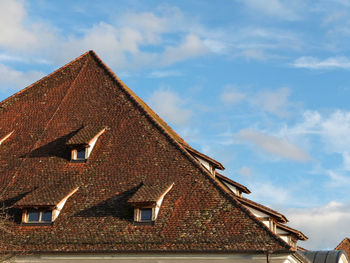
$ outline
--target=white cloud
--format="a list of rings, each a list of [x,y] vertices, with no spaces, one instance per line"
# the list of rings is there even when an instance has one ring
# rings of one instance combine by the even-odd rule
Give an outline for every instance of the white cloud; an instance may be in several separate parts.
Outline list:
[[[321,59],[313,57],[304,56],[297,59],[292,63],[292,66],[298,68],[305,68],[313,70],[324,69],[350,69],[350,59],[342,56],[330,57],[326,59]]]
[[[244,166],[238,171],[238,175],[239,174],[243,176],[248,176],[248,177],[252,175],[252,172],[250,168],[245,166]]]
[[[284,117],[289,116],[288,110],[287,110],[290,105],[288,101],[288,97],[290,96],[290,89],[286,88],[281,88],[276,90],[270,91],[264,91],[254,95],[252,99],[252,103],[257,106],[261,108],[265,111],[273,114],[280,117]]]
[[[188,34],[181,44],[177,46],[172,46],[166,47],[161,57],[162,57],[162,64],[165,65],[169,65],[179,61],[198,56],[208,53],[209,50],[207,48],[200,38],[194,34]]]
[[[349,153],[350,145],[350,112],[343,110],[336,110],[332,112],[322,114],[317,111],[305,111],[303,115],[303,120],[293,126],[289,127],[286,126],[281,129],[280,134],[285,137],[291,138],[295,141],[305,141],[305,139],[315,140],[319,140],[318,147],[322,146],[325,153],[335,153],[340,155],[343,159],[343,164],[340,170],[350,171],[350,157]]]
[[[304,243],[299,243],[299,245],[311,250],[328,249],[334,249],[350,232],[350,206],[336,202],[331,202],[326,205],[321,207],[298,209],[291,209],[286,212],[288,218],[291,226],[303,232],[306,236],[310,239]]]
[[[182,72],[175,70],[154,70],[156,71],[152,71],[148,76],[150,78],[162,78],[173,77],[177,77],[182,75]]]
[[[239,91],[235,88],[229,85],[228,84],[225,88],[225,90],[220,96],[220,100],[226,104],[234,104],[243,101],[247,96],[246,94]]]
[[[350,177],[344,175],[332,170],[328,170],[326,171],[330,179],[329,186],[332,187],[337,188],[339,187],[348,189],[350,186]]]
[[[188,123],[192,114],[191,110],[185,108],[185,104],[182,98],[180,98],[178,94],[171,91],[161,90],[157,90],[159,91],[154,92],[148,101],[151,107],[162,117],[167,121],[176,125],[182,125]]]
[[[298,1],[271,0],[245,0],[241,2],[251,9],[258,11],[259,14],[262,14],[285,20],[295,20],[299,18],[299,15],[302,2]]]
[[[53,33],[54,29],[48,27],[42,23],[28,23],[27,17],[27,13],[23,1],[19,0],[2,0],[0,3],[0,47],[6,48],[10,50],[27,50],[38,49],[44,46],[50,46],[53,42],[55,38]]]
[[[252,143],[255,146],[264,151],[279,157],[290,160],[301,162],[305,162],[310,160],[311,158],[305,151],[287,140],[283,138],[279,138],[259,131],[250,130],[248,129],[244,129],[237,133],[237,137],[242,140]]]
[[[272,184],[267,182],[263,182],[259,181],[249,185],[249,189],[251,190],[250,199],[255,200],[258,202],[262,202],[262,204],[267,205],[273,205],[277,206],[283,205],[290,202],[291,198],[291,194],[287,188],[276,186]]]
[[[13,69],[2,64],[0,64],[0,88],[2,91],[7,90],[16,91],[21,89],[36,81],[45,75],[43,72],[32,71],[24,72]]]

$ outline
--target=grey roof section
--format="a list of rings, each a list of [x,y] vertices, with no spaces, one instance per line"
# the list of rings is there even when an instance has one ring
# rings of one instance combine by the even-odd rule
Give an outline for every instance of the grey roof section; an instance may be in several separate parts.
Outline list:
[[[327,251],[298,251],[298,253],[305,257],[307,259],[312,263],[341,263],[340,258],[341,260],[342,255],[346,258],[346,262],[343,261],[343,263],[347,263],[349,262],[345,252],[341,250],[331,250]]]

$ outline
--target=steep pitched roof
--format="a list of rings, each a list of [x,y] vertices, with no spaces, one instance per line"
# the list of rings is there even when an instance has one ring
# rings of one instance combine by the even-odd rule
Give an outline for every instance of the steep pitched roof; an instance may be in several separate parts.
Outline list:
[[[151,251],[224,252],[250,252],[277,251],[288,252],[291,248],[275,235],[246,209],[189,153],[187,143],[176,134],[173,130],[124,84],[116,76],[97,56],[91,51],[13,96],[0,103],[0,127],[5,127],[5,133],[16,130],[10,142],[0,146],[0,172],[1,198],[9,207],[32,193],[49,185],[54,185],[68,178],[79,181],[79,190],[68,200],[53,226],[29,228],[18,223],[20,212],[17,208],[9,210],[15,221],[9,221],[9,232],[4,233],[0,242],[0,251],[45,252],[90,252],[97,251],[120,252]],[[129,201],[142,184],[152,184],[156,182],[174,182],[175,186],[165,197],[156,222],[151,226],[133,225],[133,211]],[[87,163],[70,163],[70,152],[66,144],[83,125],[97,127],[108,126],[110,130],[96,144]],[[54,187],[55,196],[67,191],[61,187]]]

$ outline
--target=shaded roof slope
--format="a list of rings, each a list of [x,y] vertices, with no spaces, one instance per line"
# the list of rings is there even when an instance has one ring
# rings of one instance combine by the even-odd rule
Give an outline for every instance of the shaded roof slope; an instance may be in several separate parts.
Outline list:
[[[0,127],[6,132],[14,130],[14,134],[0,147],[2,201],[9,207],[34,192],[51,185],[58,185],[62,180],[73,179],[79,181],[79,190],[69,198],[52,227],[29,227],[18,224],[20,209],[8,209],[15,220],[9,222],[8,232],[4,233],[0,247],[2,251],[47,252],[85,252],[102,251],[107,252],[160,251],[237,252],[290,251],[290,247],[258,220],[212,177],[183,147],[184,143],[177,136],[160,118],[149,111],[149,107],[125,86],[101,61],[94,52],[90,51],[64,67],[1,103]],[[143,185],[155,185],[171,181],[175,185],[165,197],[157,219],[154,225],[133,225],[133,207],[127,202]],[[70,149],[65,145],[83,126],[110,127],[97,142],[86,163],[70,163]],[[61,187],[52,187],[52,191],[59,193],[63,191]]]

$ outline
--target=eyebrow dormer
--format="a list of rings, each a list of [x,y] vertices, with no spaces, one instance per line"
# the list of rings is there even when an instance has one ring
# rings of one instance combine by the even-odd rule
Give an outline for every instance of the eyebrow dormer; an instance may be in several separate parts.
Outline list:
[[[72,138],[70,138],[66,144],[71,148],[71,158],[72,162],[86,162],[90,155],[99,137],[105,132],[106,128],[107,127],[86,126],[78,131]]]

